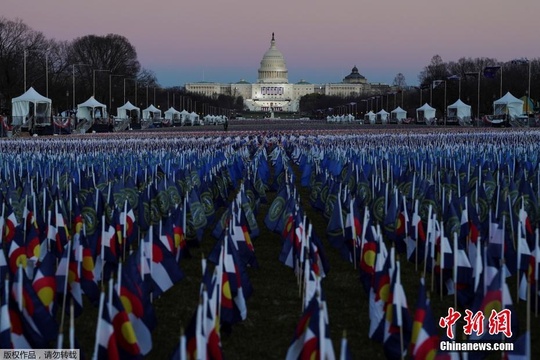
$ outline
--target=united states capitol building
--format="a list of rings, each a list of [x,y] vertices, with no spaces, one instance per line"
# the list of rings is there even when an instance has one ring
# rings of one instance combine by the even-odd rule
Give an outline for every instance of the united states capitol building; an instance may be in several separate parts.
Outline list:
[[[213,97],[222,94],[236,97],[241,96],[244,100],[244,108],[251,111],[298,112],[300,98],[308,94],[317,93],[326,95],[346,97],[353,96],[367,96],[385,94],[392,89],[389,85],[378,83],[369,83],[365,77],[360,74],[356,66],[353,67],[351,73],[338,83],[314,84],[304,80],[294,83],[289,83],[287,66],[283,55],[277,48],[273,32],[270,47],[263,56],[258,71],[258,78],[256,83],[250,83],[244,80],[229,84],[210,82],[202,82],[186,83],[185,88],[187,92],[202,94],[206,96]]]

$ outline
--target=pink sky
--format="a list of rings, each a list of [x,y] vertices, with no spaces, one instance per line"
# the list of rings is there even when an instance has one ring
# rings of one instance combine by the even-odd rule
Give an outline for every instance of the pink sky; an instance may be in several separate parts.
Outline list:
[[[161,86],[181,86],[188,82],[200,81],[235,82],[242,78],[255,83],[260,60],[270,44],[271,33],[275,32],[277,48],[284,54],[289,72],[289,82],[296,82],[303,79],[313,83],[339,82],[356,65],[361,73],[371,82],[391,83],[398,72],[404,73],[408,85],[417,84],[419,74],[435,54],[439,54],[445,62],[456,61],[462,57],[489,57],[504,61],[525,57],[531,59],[540,57],[538,48],[540,0],[505,1],[501,0],[417,0],[395,1],[355,0],[274,0],[265,2],[241,0],[200,0],[194,1],[164,0],[142,1],[96,0],[92,1],[74,0],[19,0],[2,3],[2,16],[11,20],[18,18],[35,30],[43,32],[47,37],[59,40],[72,40],[83,35],[116,33],[126,37],[136,48],[142,66],[155,72]]]

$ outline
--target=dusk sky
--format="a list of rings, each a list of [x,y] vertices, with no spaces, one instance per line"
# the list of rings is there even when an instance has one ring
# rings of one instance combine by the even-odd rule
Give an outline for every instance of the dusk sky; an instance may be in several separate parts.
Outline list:
[[[447,63],[463,57],[489,57],[504,61],[525,57],[531,59],[540,57],[538,48],[540,0],[454,0],[450,1],[434,0],[383,1],[367,0],[284,0],[260,1],[234,0],[199,0],[195,1],[163,0],[142,1],[98,0],[91,1],[75,0],[9,0],[2,3],[2,16],[10,20],[20,19],[34,30],[43,32],[46,37],[61,40],[70,40],[90,34],[103,35],[113,33],[125,36],[136,49],[141,65],[155,73],[161,86],[183,86],[186,82],[207,81],[230,83],[243,79],[255,83],[261,58],[270,45],[271,33],[275,33],[277,47],[284,55],[289,73],[289,82],[297,82],[302,79],[314,83],[340,82],[356,66],[369,82],[392,83],[397,73],[403,73],[408,85],[418,84],[418,75],[436,53]]]

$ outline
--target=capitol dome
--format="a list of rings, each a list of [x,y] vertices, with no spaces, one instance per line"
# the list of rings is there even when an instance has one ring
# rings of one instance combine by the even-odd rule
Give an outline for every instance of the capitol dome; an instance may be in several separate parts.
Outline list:
[[[364,76],[359,73],[358,69],[355,65],[349,75],[348,75],[343,79],[343,83],[356,84],[362,83],[366,83],[366,80]]]
[[[279,51],[275,45],[274,33],[272,33],[271,46],[265,53],[260,63],[260,67],[258,71],[258,83],[288,83],[288,72],[283,54]]]

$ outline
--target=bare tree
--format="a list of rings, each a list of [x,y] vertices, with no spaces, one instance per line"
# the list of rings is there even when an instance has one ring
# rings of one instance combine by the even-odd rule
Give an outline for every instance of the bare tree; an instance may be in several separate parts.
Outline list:
[[[407,87],[407,85],[405,77],[402,73],[398,73],[395,77],[393,82],[393,86],[397,86],[398,88],[402,89]]]
[[[115,34],[109,34],[105,36],[89,35],[75,39],[71,44],[68,54],[68,63],[75,67],[72,69],[82,81],[77,84],[77,92],[83,91],[86,96],[91,95],[94,78],[96,82],[96,87],[108,87],[109,76],[97,75],[97,72],[109,72],[109,74],[116,74],[125,76],[127,78],[132,78],[136,77],[141,68],[135,48],[125,37]],[[72,64],[85,64],[78,66]]]
[[[28,56],[28,60],[34,61],[34,59],[40,58],[44,59],[45,49],[45,38],[43,34],[32,29],[25,24],[19,19],[12,21],[0,16],[0,92],[5,102],[4,107],[10,107],[10,99],[26,91],[24,81],[24,59],[26,54],[32,53],[32,56]],[[34,75],[33,66],[27,66],[27,87],[29,83],[28,80],[32,80]],[[45,71],[43,71],[43,79],[44,75]]]

